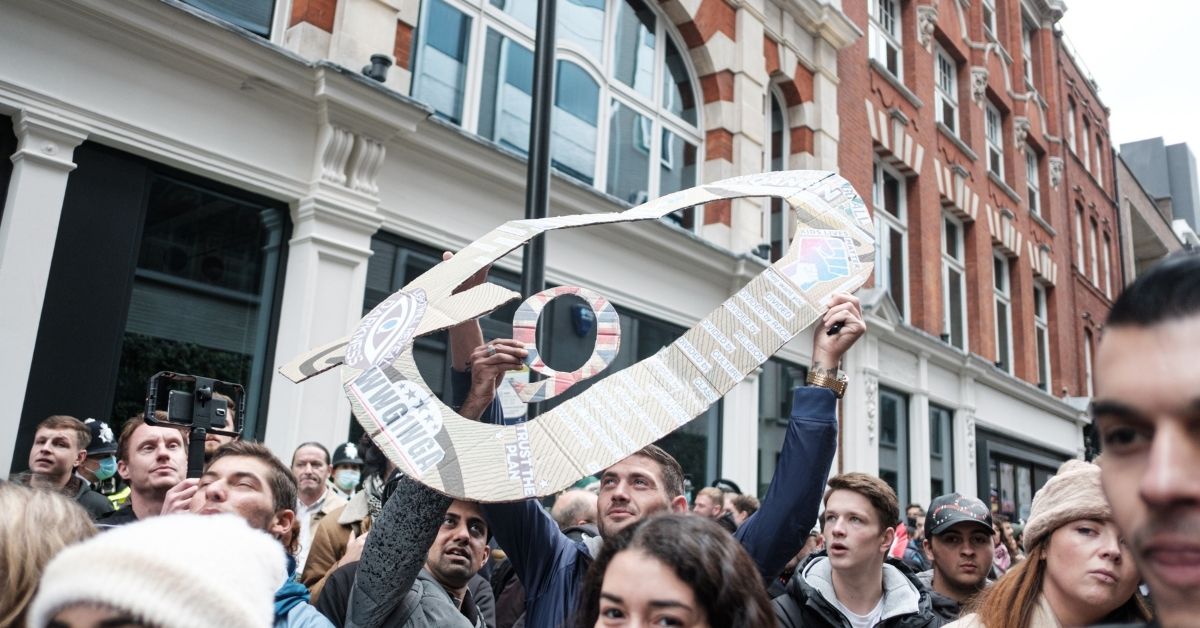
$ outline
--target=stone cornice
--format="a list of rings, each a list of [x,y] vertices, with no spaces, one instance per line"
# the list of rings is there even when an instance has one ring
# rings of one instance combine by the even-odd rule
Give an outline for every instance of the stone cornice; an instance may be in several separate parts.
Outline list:
[[[850,45],[863,36],[863,32],[839,8],[818,0],[783,0],[782,4],[785,10],[794,17],[803,28],[820,36],[838,50]]]

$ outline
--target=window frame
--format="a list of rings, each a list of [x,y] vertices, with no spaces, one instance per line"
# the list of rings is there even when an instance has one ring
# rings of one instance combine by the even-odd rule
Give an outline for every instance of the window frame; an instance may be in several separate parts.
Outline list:
[[[1090,222],[1089,242],[1090,246],[1090,261],[1091,279],[1092,283],[1096,288],[1100,287],[1099,277],[1098,248],[1098,225],[1096,219],[1091,217]]]
[[[883,68],[899,80],[903,81],[903,51],[902,0],[870,0],[869,25],[869,58],[874,60]],[[895,66],[894,72],[889,65],[888,59],[889,47],[894,54]],[[891,7],[890,11],[885,12],[885,6]],[[885,25],[891,23],[890,29]]]
[[[993,250],[993,291],[994,311],[998,314],[1000,304],[1004,305],[1006,314],[1004,324],[1006,332],[1005,342],[1001,342],[1001,327],[999,319],[995,321],[995,334],[998,368],[1011,375],[1014,371],[1013,366],[1013,326],[1011,266],[1010,260],[998,250]]]
[[[653,2],[640,2],[655,16],[652,90],[648,96],[621,81],[615,74],[617,31],[623,0],[605,0],[600,59],[568,37],[556,41],[556,76],[561,63],[571,63],[583,70],[598,86],[592,180],[587,184],[556,164],[552,167],[561,175],[607,194],[610,176],[608,164],[614,100],[650,121],[648,172],[646,176],[646,196],[654,199],[662,194],[662,170],[670,160],[663,158],[664,132],[669,132],[677,141],[681,139],[695,149],[693,180],[681,189],[697,185],[702,180],[705,143],[703,100],[698,74],[682,37],[671,19]],[[534,51],[535,31],[532,25],[486,0],[475,4],[462,0],[439,0],[471,20],[465,42],[467,49],[461,98],[462,110],[459,128],[507,151],[522,154],[521,150],[506,147],[480,133],[484,93],[486,44],[489,30],[528,51]],[[687,76],[696,120],[694,124],[669,111],[663,84],[670,81],[671,69],[667,63],[668,39],[675,50]],[[422,103],[417,80],[421,66],[425,41],[419,28],[413,43],[413,80],[409,95]],[[698,232],[703,223],[703,206],[693,207],[692,231]],[[425,24],[429,3],[423,2],[418,24]],[[556,99],[551,110],[559,108]]]
[[[1104,171],[1103,160],[1103,140],[1100,134],[1096,133],[1094,148],[1095,150],[1095,169],[1094,173],[1098,186],[1104,188],[1104,179],[1103,175]]]
[[[965,235],[963,221],[943,211],[941,247],[942,256],[943,328],[946,335],[946,341],[952,346],[964,352],[969,352],[969,325],[967,311],[967,298],[965,260]],[[962,347],[954,344],[954,326],[951,317],[951,304],[950,275],[951,271],[957,272],[959,285],[961,324],[960,334]],[[959,254],[957,258],[949,252],[949,233],[946,227],[947,223],[956,226],[956,247]]]
[[[770,85],[766,97],[766,121],[767,137],[764,143],[764,163],[767,171],[777,171],[774,154],[779,147],[780,161],[778,170],[787,170],[790,166],[790,123],[785,99],[776,85]],[[785,253],[790,243],[792,224],[789,206],[781,199],[772,197],[763,200],[763,232],[766,236],[766,243],[770,248],[767,258],[769,262],[775,262]],[[782,125],[777,146],[775,141],[774,108],[777,105],[780,112]],[[777,212],[781,212],[778,239],[773,218]],[[775,249],[775,242],[780,242],[778,254]]]
[[[1026,19],[1022,18],[1022,43],[1023,63],[1025,78],[1025,85],[1031,90],[1036,90],[1034,76],[1033,43],[1034,32],[1038,29]]]
[[[1086,396],[1089,398],[1094,395],[1094,385],[1093,380],[1094,374],[1093,351],[1093,337],[1090,330],[1084,329],[1084,371]]]
[[[1081,135],[1082,139],[1081,155],[1085,170],[1091,173],[1091,154],[1090,144],[1091,126],[1086,116],[1082,121],[1082,131]]]
[[[1037,384],[1039,388],[1048,393],[1052,393],[1052,365],[1049,329],[1048,305],[1049,291],[1042,283],[1034,282],[1034,333],[1036,358],[1038,362],[1039,380]]]
[[[1073,98],[1068,98],[1067,123],[1066,136],[1067,144],[1073,154],[1078,154],[1077,141],[1077,133],[1076,124],[1077,111]]]
[[[1083,225],[1084,211],[1081,205],[1077,202],[1075,208],[1075,221],[1074,225],[1075,237],[1075,258],[1076,266],[1081,274],[1086,274],[1085,257],[1085,249]]]
[[[981,5],[982,22],[985,34],[989,35],[994,38],[998,38],[997,25],[997,21],[996,4],[995,0],[982,0]]]
[[[910,424],[912,412],[912,398],[910,394],[896,388],[881,384],[878,391],[878,403],[880,410],[880,423],[878,445],[879,452],[886,447],[895,449],[897,462],[895,471],[897,478],[896,492],[901,504],[907,503],[911,491],[911,443]],[[896,416],[896,443],[886,444],[883,437],[884,407],[883,401],[885,396],[893,397],[901,411],[901,416]],[[883,477],[882,455],[880,455],[879,477]]]
[[[985,115],[985,137],[987,152],[987,170],[1004,181],[1004,120],[1000,111],[990,100],[986,102]]]
[[[954,427],[955,411],[950,407],[931,402],[928,405],[928,415],[930,439],[930,485],[931,493],[934,497],[954,492]],[[935,435],[934,426],[935,420],[939,425],[941,434],[940,444],[942,451],[940,455],[934,452]],[[935,491],[933,484],[935,480],[933,470],[939,467],[943,476],[941,480],[943,484],[941,491]]]
[[[1034,148],[1030,145],[1025,145],[1025,158],[1027,189],[1027,201],[1029,205],[1029,209],[1031,213],[1040,217],[1042,216],[1041,207],[1041,191],[1040,176],[1041,160],[1040,156]]]
[[[1111,239],[1108,233],[1104,232],[1102,237],[1104,246],[1102,250],[1102,258],[1104,278],[1104,290],[1106,297],[1111,301],[1113,297],[1112,283],[1111,244]]]
[[[895,303],[895,288],[891,285],[889,272],[885,264],[895,258],[891,249],[891,238],[884,238],[884,228],[898,232],[901,240],[900,264],[901,268],[899,275],[903,284],[900,288],[901,300],[897,305],[903,320],[909,321],[908,266],[908,257],[909,243],[907,221],[908,217],[907,202],[907,179],[892,167],[876,159],[873,166],[872,197],[872,210],[875,218],[876,240],[879,251],[876,261],[876,276]],[[897,208],[897,216],[883,209],[884,199],[883,182],[885,176],[893,178],[898,183]]]
[[[935,110],[936,121],[944,125],[957,137],[961,135],[961,127],[959,111],[958,86],[958,65],[956,60],[946,52],[941,45],[935,43],[934,56],[935,99],[937,103]],[[948,125],[945,120],[947,107],[952,110],[953,120]],[[944,78],[948,78],[949,85],[944,85]],[[944,65],[948,66],[949,72],[945,71]]]

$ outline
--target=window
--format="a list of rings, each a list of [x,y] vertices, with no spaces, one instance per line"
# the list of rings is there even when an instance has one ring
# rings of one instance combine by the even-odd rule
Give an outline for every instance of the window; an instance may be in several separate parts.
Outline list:
[[[264,38],[269,37],[276,4],[275,0],[180,0],[185,4],[193,6],[220,19]]]
[[[953,473],[953,410],[931,403],[929,407],[930,453],[931,496],[935,497],[947,494],[954,490]]]
[[[1003,130],[1001,114],[995,106],[988,102],[986,106],[986,128],[987,160],[988,170],[997,177],[1004,179],[1003,158]]]
[[[945,125],[953,134],[958,135],[958,110],[957,63],[938,45],[935,50],[936,95],[937,101],[936,113],[937,121]]]
[[[942,260],[943,284],[944,339],[953,346],[961,350],[967,351],[965,268],[964,236],[962,223],[948,214],[943,214]]]
[[[1083,119],[1082,134],[1081,133],[1082,143],[1081,154],[1085,170],[1091,172],[1091,167],[1090,150],[1089,146],[1091,131],[1090,123],[1086,117]]]
[[[996,36],[996,15],[995,0],[982,0],[982,8],[983,26],[986,33]]]
[[[1103,175],[1104,171],[1102,155],[1103,155],[1103,141],[1100,135],[1097,135],[1095,139],[1095,169],[1094,173],[1098,184],[1102,189],[1104,185],[1104,179]]]
[[[879,478],[883,480],[895,490],[901,504],[909,503],[909,454],[908,437],[909,397],[902,393],[880,385],[879,395],[880,430],[879,445]]]
[[[996,251],[993,258],[994,287],[996,338],[996,366],[1011,374],[1012,370],[1012,327],[1010,262],[1000,252]]]
[[[1066,135],[1067,143],[1073,153],[1078,153],[1076,138],[1076,110],[1074,100],[1069,98],[1068,103],[1066,126]]]
[[[786,116],[786,110],[782,100],[773,89],[769,94],[769,121],[770,134],[768,151],[766,157],[770,172],[787,170],[789,150],[788,142],[790,134]],[[786,251],[790,241],[793,216],[783,199],[772,197],[766,201],[765,225],[764,232],[768,234],[770,247],[769,260],[773,262],[779,259]]]
[[[758,381],[759,399],[758,458],[758,478],[757,495],[764,495],[777,466],[781,449],[784,442],[791,413],[793,393],[796,388],[804,385],[807,375],[807,370],[804,366],[775,358],[770,358],[763,366]]]
[[[1093,361],[1092,352],[1093,338],[1090,330],[1084,330],[1084,362],[1085,388],[1088,398],[1092,397],[1094,393],[1093,386]]]
[[[1081,205],[1076,202],[1076,209],[1074,226],[1075,240],[1076,265],[1081,273],[1085,273],[1084,250],[1083,215],[1083,209]]]
[[[1099,288],[1100,284],[1099,282],[1098,247],[1098,227],[1095,219],[1090,219],[1090,226],[1089,240],[1090,248],[1090,261],[1091,277],[1093,285]]]
[[[1103,239],[1104,246],[1102,250],[1104,282],[1105,295],[1110,299],[1113,299],[1112,286],[1111,259],[1110,258],[1111,240],[1109,235],[1105,232]]]
[[[559,5],[551,138],[551,162],[556,171],[632,204],[693,186],[697,181],[702,135],[699,123],[699,101],[686,52],[669,31],[670,23],[642,0],[567,0]],[[437,115],[519,155],[527,155],[532,98],[536,0],[490,0],[479,5],[458,4],[458,0],[431,0],[423,3],[415,55],[412,95],[433,108]],[[690,210],[684,218],[673,214],[674,221],[697,227],[696,210]]]
[[[870,57],[896,77],[902,79],[901,17],[900,0],[871,0],[871,12],[869,50]]]
[[[1027,22],[1023,22],[1022,35],[1022,44],[1024,71],[1026,85],[1030,90],[1034,89],[1033,39],[1036,28],[1031,24]]]
[[[1029,210],[1036,215],[1041,215],[1040,192],[1040,157],[1032,146],[1027,145],[1025,149],[1025,160],[1027,180],[1027,194],[1029,206]]]
[[[907,276],[907,229],[905,181],[902,176],[880,162],[874,164],[874,177],[872,195],[877,234],[877,245],[879,249],[877,259],[876,277],[881,287],[888,291],[902,316],[907,320],[906,280]]]
[[[1051,392],[1051,372],[1050,351],[1047,297],[1047,290],[1041,284],[1034,284],[1034,322],[1035,340],[1037,355],[1038,379],[1037,386],[1045,392]]]

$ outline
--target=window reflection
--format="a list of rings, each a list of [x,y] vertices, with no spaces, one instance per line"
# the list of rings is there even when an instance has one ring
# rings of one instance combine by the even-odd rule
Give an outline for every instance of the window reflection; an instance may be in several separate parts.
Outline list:
[[[605,21],[605,0],[567,0],[557,5],[557,32],[560,41],[569,41],[579,45],[598,63],[602,62],[603,40]]]
[[[532,92],[533,56],[531,51],[489,28],[485,44],[485,60],[479,126],[479,134],[501,145],[524,154],[528,147]]]
[[[613,100],[610,117],[607,193],[633,204],[639,204],[648,200],[650,151],[649,150],[649,119],[637,113],[617,100]]]
[[[687,188],[695,186],[696,158],[696,146],[684,140],[670,131],[663,129],[662,135],[660,182],[660,196]]]
[[[424,33],[417,55],[417,67],[413,91],[414,97],[432,106],[438,114],[457,124],[461,124],[466,60],[468,52],[471,19],[441,0],[429,0],[421,28]]]
[[[653,87],[655,48],[655,15],[639,0],[626,0],[621,3],[619,11],[613,73],[615,78],[649,98],[653,95]]]
[[[491,4],[525,24],[531,28],[536,28],[537,0],[490,0]]]
[[[689,74],[683,59],[674,43],[670,38],[665,38],[665,62],[667,71],[663,75],[663,108],[693,125],[696,123],[695,97]]]
[[[594,179],[599,99],[599,85],[588,73],[574,63],[558,61],[555,101],[552,124],[551,155],[556,168],[590,185]]]

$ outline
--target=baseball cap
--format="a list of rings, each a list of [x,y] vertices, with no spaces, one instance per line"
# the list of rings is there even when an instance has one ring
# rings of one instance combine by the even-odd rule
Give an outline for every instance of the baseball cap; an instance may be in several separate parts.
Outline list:
[[[347,442],[337,447],[334,452],[331,462],[332,466],[336,466],[346,464],[363,465],[365,461],[361,458],[357,444],[353,442]]]
[[[112,429],[106,422],[98,420],[94,418],[88,418],[83,421],[90,432],[91,439],[86,451],[88,456],[98,456],[111,455],[117,453],[117,442]]]
[[[990,511],[982,501],[956,493],[936,497],[931,503],[926,515],[925,524],[928,535],[937,536],[957,524],[966,522],[975,524],[991,533],[993,524]]]

